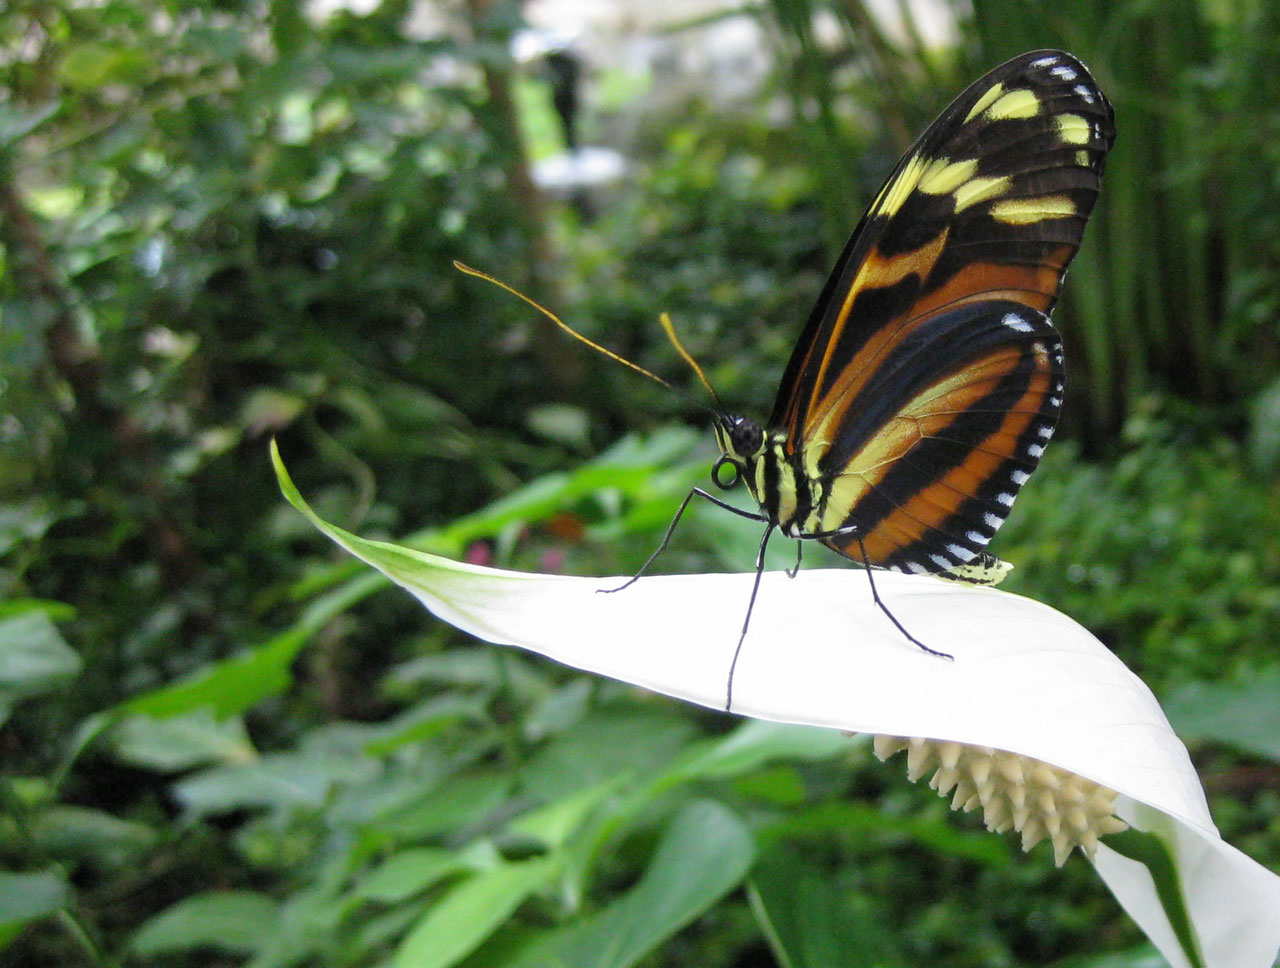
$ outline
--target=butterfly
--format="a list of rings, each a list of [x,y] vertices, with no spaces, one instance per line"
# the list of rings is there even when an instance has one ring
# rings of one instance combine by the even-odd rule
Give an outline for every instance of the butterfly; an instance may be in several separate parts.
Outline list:
[[[951,658],[914,638],[889,611],[875,589],[874,568],[990,584],[1011,568],[985,551],[1053,436],[1064,399],[1063,345],[1049,317],[1094,205],[1115,131],[1112,108],[1083,63],[1065,52],[1042,50],[1023,54],[993,69],[955,98],[899,161],[848,241],[785,368],[772,414],[766,423],[727,412],[663,314],[666,334],[717,401],[713,428],[721,454],[712,469],[712,481],[724,491],[744,482],[759,511],[743,510],[698,487],[685,497],[657,550],[624,588],[640,578],[666,547],[683,513],[695,496],[764,524],[751,597],[729,673],[726,710],[732,706],[733,673],[749,626],[770,539],[776,532],[797,541],[796,575],[804,540],[815,540],[866,567],[875,602],[909,640],[930,654]],[[666,381],[583,337],[542,307],[516,292],[583,342],[667,386]],[[459,266],[514,292],[491,276]]]

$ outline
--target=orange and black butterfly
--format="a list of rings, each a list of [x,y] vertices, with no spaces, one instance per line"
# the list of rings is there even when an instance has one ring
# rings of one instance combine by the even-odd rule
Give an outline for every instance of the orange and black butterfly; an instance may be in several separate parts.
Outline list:
[[[660,554],[694,495],[765,524],[742,641],[759,585],[767,543],[776,530],[799,541],[816,540],[866,566],[992,583],[1008,568],[984,551],[1052,438],[1064,398],[1062,343],[1049,317],[1092,210],[1115,132],[1111,107],[1084,65],[1067,53],[1047,49],[1020,55],[973,83],[932,124],[896,166],[844,249],[789,360],[767,425],[717,409],[714,430],[721,452],[711,478],[723,490],[744,480],[760,512],[743,511],[698,488],[687,495],[660,546],[635,578]],[[664,318],[663,324],[676,347],[706,382]]]

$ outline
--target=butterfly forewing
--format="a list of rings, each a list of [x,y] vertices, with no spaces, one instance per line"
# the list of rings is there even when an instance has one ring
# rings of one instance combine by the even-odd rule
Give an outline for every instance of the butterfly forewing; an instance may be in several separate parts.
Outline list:
[[[787,452],[800,455],[808,477],[825,484],[817,531],[856,527],[856,533],[828,539],[830,546],[860,558],[859,538],[870,563],[912,571],[950,571],[979,557],[1051,437],[1062,403],[1063,369],[1060,341],[1048,318],[1096,198],[1107,151],[1115,136],[1110,106],[1082,64],[1065,52],[1039,51],[1009,61],[972,85],[931,126],[896,167],[846,247],[788,364],[770,425],[784,432]]]

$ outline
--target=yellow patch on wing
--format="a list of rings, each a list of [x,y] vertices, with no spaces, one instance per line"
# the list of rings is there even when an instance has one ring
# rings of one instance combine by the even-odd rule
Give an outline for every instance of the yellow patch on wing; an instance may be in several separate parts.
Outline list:
[[[969,179],[954,192],[955,211],[959,212],[971,206],[1001,195],[1008,191],[1011,184],[1011,178],[1007,176],[1001,177],[984,177],[980,176]]]
[[[1012,564],[987,555],[981,556],[966,564],[939,573],[935,576],[950,581],[957,581],[972,584],[995,585],[1003,581],[1014,568]]]
[[[990,210],[991,217],[1006,224],[1021,225],[1031,224],[1047,219],[1071,217],[1077,213],[1076,205],[1070,197],[1062,195],[1021,199],[1008,199],[995,201]]]
[[[1087,145],[1091,137],[1091,129],[1087,120],[1080,115],[1070,114],[1060,114],[1053,119],[1059,137],[1063,143],[1077,145]]]
[[[1034,117],[1040,112],[1041,102],[1033,91],[1026,89],[1015,89],[1002,95],[982,113],[988,120],[997,121],[1024,119]]]
[[[974,105],[964,120],[966,125],[989,108],[1004,92],[1003,83],[997,83],[985,92]]]
[[[971,179],[978,169],[978,159],[968,159],[954,162],[947,158],[939,158],[930,163],[921,173],[917,187],[921,192],[932,195],[944,195],[952,192]]]
[[[892,217],[898,211],[914,189],[930,162],[921,156],[916,155],[911,157],[898,176],[885,185],[872,207],[872,212],[878,216]]]

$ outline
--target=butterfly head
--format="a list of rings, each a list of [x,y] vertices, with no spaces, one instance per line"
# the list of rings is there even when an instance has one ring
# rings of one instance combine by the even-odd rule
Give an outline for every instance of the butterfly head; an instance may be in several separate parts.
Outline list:
[[[722,489],[732,489],[747,473],[747,469],[763,452],[765,444],[765,434],[760,424],[748,418],[725,415],[718,415],[714,427],[715,436],[722,453],[712,470],[712,480]],[[722,473],[724,467],[731,467],[733,472],[731,477],[726,478]]]

